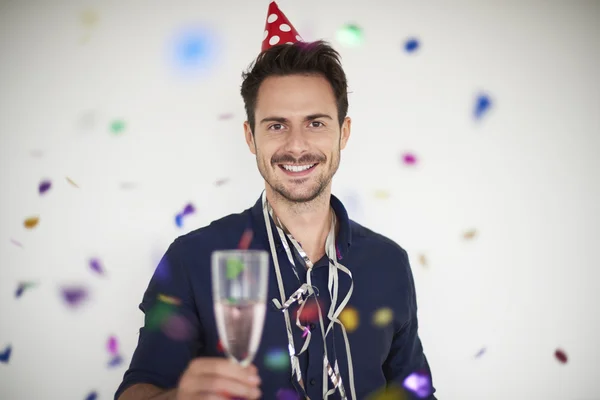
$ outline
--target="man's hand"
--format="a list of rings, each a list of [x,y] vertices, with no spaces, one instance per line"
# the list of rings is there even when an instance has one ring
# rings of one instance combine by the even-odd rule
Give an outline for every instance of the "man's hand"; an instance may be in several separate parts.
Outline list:
[[[182,375],[178,387],[176,397],[177,400],[197,400],[201,399],[228,400],[232,398],[253,399],[259,399],[262,394],[259,388],[260,380],[256,367],[252,365],[247,367],[243,367],[227,359],[221,358],[197,358],[190,362],[187,368]]]

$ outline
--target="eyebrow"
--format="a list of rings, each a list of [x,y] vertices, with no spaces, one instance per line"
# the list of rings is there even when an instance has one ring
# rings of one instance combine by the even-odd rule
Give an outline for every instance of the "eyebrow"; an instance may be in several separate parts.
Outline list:
[[[264,118],[260,121],[260,125],[266,122],[288,123],[290,121],[286,118],[282,117],[271,116],[269,117]],[[320,118],[324,118],[326,119],[333,120],[333,119],[330,115],[321,113],[317,113],[315,114],[307,115],[304,119],[305,122]]]

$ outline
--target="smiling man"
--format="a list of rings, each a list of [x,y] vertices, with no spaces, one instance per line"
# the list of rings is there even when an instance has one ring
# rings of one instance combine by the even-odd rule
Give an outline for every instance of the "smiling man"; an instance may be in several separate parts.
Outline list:
[[[247,114],[244,130],[246,141],[265,183],[265,189],[254,206],[238,214],[232,214],[176,239],[170,246],[151,281],[140,307],[147,315],[132,362],[114,398],[124,400],[265,398],[270,399],[364,399],[381,390],[387,390],[401,398],[434,399],[430,370],[419,338],[415,287],[406,251],[391,240],[352,221],[340,201],[331,194],[332,179],[340,164],[340,155],[350,137],[351,121],[348,115],[347,81],[337,52],[324,42],[304,43],[273,2],[270,6],[262,52],[244,75],[241,91]],[[213,306],[210,270],[211,254],[216,250],[236,248],[241,237],[250,230],[254,233],[249,248],[268,251],[272,255],[267,297],[274,307],[268,307],[261,343],[252,366],[244,368],[224,358],[220,350]],[[169,330],[152,329],[156,316],[152,311],[165,298],[176,299],[177,313],[187,321],[187,335],[169,335]],[[304,301],[305,309],[300,308],[298,298]]]

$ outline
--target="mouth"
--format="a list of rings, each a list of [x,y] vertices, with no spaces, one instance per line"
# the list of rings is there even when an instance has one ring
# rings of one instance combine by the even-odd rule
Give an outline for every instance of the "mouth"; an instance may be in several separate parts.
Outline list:
[[[314,170],[318,163],[314,163],[312,164],[295,165],[291,164],[278,164],[279,168],[287,175],[291,177],[303,177],[308,175]]]

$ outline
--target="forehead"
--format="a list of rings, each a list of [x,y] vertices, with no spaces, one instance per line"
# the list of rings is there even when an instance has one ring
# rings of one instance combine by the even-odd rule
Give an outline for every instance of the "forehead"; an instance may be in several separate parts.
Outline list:
[[[336,106],[335,98],[332,87],[325,77],[318,75],[290,75],[286,76],[272,76],[265,79],[259,88],[256,107],[256,115],[275,114],[287,114],[302,113],[306,114],[335,110]]]

